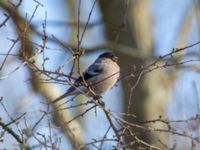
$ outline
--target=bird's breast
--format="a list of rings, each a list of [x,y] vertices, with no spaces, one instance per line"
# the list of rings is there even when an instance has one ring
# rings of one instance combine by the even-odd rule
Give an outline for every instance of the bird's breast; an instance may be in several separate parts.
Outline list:
[[[119,77],[120,73],[119,66],[116,64],[112,64],[114,65],[109,65],[105,66],[105,67],[100,75],[98,75],[87,82],[87,83],[91,89],[96,95],[100,95],[113,87],[117,81]]]

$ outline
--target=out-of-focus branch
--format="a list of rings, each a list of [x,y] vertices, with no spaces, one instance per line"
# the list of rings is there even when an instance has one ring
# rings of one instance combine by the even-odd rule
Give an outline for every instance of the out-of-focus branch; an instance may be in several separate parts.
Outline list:
[[[66,103],[65,104],[63,100],[60,101],[52,104],[53,110],[53,117],[56,122],[56,123],[61,129],[70,139],[74,144],[75,145],[83,144],[84,140],[84,135],[83,130],[81,126],[78,121],[79,120],[74,120],[74,121],[68,124],[67,125],[68,121],[69,121],[75,117],[71,114],[71,109],[58,109],[61,105],[62,107],[63,108],[68,107]],[[44,95],[45,98],[50,102],[54,100],[62,94],[59,89],[54,86],[51,85],[53,84],[41,84],[40,80],[46,78],[42,75],[34,75],[32,81],[36,87],[37,90]]]
[[[13,9],[12,9],[7,13],[9,14],[5,14],[6,17],[2,23],[0,23],[0,28],[3,26],[5,26],[7,21],[12,17],[17,10],[20,5],[21,5],[22,1],[23,0],[18,0],[20,1],[16,4],[18,5],[15,5],[8,1],[7,3],[10,3],[14,6]],[[6,5],[4,4],[7,2],[3,1],[0,1],[0,6]]]
[[[40,4],[35,1],[36,3],[35,9],[31,16],[29,20],[27,20],[20,16],[20,15],[17,11],[12,15],[10,15],[10,19],[12,19],[17,30],[21,45],[20,52],[19,51],[22,61],[26,63],[31,74],[31,84],[36,92],[38,92],[42,94],[47,100],[51,101],[61,95],[61,94],[57,88],[49,84],[42,84],[40,81],[45,78],[41,75],[36,73],[31,66],[31,63],[33,63],[39,67],[40,62],[38,62],[37,57],[40,54],[44,51],[47,38],[40,49],[35,54],[33,50],[34,46],[30,41],[31,41],[31,37],[34,33],[32,29],[30,30],[31,23],[37,10],[37,8],[42,4]],[[67,110],[58,111],[54,111],[54,117],[57,121],[59,127],[60,126],[63,131],[68,138],[72,141],[73,145],[82,144],[84,140],[84,136],[83,131],[78,121],[76,120],[71,123],[67,126],[63,126],[73,117],[70,110],[66,109]],[[9,13],[13,10],[12,6],[5,2],[6,1],[1,1],[0,5],[5,11]],[[59,104],[59,103],[52,105],[53,109],[57,108]],[[44,39],[48,37],[43,37]]]
[[[56,20],[52,21],[48,21],[48,26],[56,26],[54,27],[66,26],[77,27],[78,25],[78,23],[74,21],[68,21],[70,22],[63,21],[59,21]],[[101,20],[97,20],[97,21],[89,23],[87,27],[89,29],[91,29],[100,25],[103,25],[103,21]],[[32,25],[36,28],[39,26],[37,25],[43,23],[43,21],[37,21],[39,22],[34,22]],[[79,27],[84,28],[86,23],[82,22],[81,21]]]

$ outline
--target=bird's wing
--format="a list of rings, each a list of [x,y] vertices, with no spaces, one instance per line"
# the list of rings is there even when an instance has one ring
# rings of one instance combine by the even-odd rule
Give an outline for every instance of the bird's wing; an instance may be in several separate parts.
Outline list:
[[[51,102],[54,103],[70,95],[72,94],[70,93],[75,93],[76,89],[78,93],[79,91],[79,93],[82,92],[79,88],[79,90],[77,89],[82,83],[83,85],[83,79],[84,78],[85,81],[88,82],[86,81],[94,77],[95,77],[100,74],[102,73],[103,69],[101,64],[99,63],[95,63],[92,65],[83,73],[83,77],[82,79],[81,75],[75,82],[75,86],[70,87],[67,91],[67,92],[62,95]]]
[[[84,72],[83,73],[83,77],[81,77],[81,75],[75,82],[75,84],[79,84],[83,83],[83,79],[84,77],[85,82],[86,81],[92,78],[97,76],[98,75],[102,73],[103,69],[103,68],[100,63],[94,63],[93,65],[89,66],[87,70]]]
[[[87,80],[102,73],[103,71],[103,67],[101,63],[95,63],[89,67],[84,74],[84,79]]]

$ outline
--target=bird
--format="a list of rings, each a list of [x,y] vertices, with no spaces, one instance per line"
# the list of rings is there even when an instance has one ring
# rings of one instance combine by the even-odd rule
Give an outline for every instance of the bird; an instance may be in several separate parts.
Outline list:
[[[76,79],[74,83],[65,93],[54,100],[51,102],[53,103],[57,102],[62,99],[63,99],[68,96],[76,95],[85,94],[90,97],[99,97],[114,86],[118,80],[118,79],[120,75],[120,68],[117,62],[119,57],[115,56],[112,52],[104,52],[92,63],[80,77]]]

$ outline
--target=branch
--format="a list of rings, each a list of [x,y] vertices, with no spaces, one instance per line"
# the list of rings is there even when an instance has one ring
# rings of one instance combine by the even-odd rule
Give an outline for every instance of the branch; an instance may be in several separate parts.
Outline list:
[[[12,135],[17,142],[24,148],[27,147],[25,142],[22,140],[21,139],[18,134],[17,134],[10,128],[9,128],[7,124],[4,124],[0,119],[0,126],[11,135]]]

